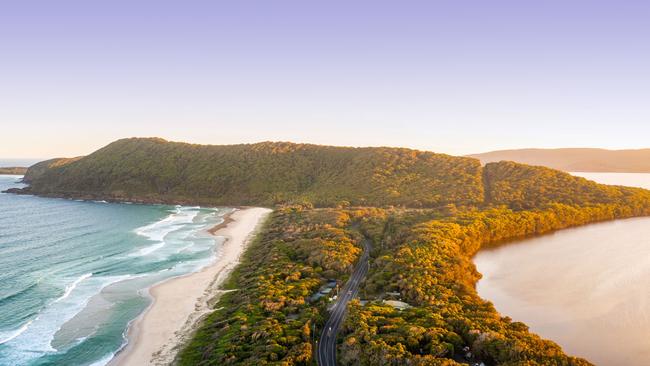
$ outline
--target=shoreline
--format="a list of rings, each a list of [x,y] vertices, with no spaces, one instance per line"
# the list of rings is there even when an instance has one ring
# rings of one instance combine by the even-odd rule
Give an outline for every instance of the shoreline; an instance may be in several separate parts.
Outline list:
[[[117,366],[170,365],[174,361],[178,352],[191,337],[202,319],[212,311],[212,302],[221,292],[220,287],[238,263],[240,257],[264,220],[272,210],[264,208],[242,208],[234,211],[224,216],[224,221],[207,230],[212,235],[225,237],[225,241],[215,262],[196,272],[164,281],[149,288],[148,292],[152,302],[144,312],[130,323],[126,332],[127,343],[118,351],[108,365]]]
[[[1,193],[49,198],[89,201],[105,201],[109,203],[125,203],[149,205],[171,205],[192,206],[196,205],[208,207],[225,207],[243,209],[253,207],[240,204],[242,203],[224,202],[216,202],[206,197],[192,198],[174,198],[148,197],[138,197],[132,196],[120,197],[107,194],[75,193],[59,193],[53,192],[47,193],[39,192],[35,192],[31,190],[30,182],[22,180],[20,183],[28,185],[20,188],[14,187],[0,192]],[[25,177],[22,175],[16,175],[16,177]]]

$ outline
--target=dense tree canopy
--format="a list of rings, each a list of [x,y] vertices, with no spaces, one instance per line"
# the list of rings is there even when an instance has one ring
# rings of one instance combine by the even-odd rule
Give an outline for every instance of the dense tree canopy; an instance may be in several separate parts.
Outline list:
[[[650,206],[634,209],[616,204],[604,204],[580,207],[561,204],[553,204],[544,210],[514,211],[505,207],[466,211],[447,216],[433,210],[393,210],[379,218],[367,218],[361,226],[364,233],[378,242],[364,292],[371,302],[363,306],[358,303],[349,306],[350,314],[345,323],[346,334],[340,348],[341,360],[344,365],[387,365],[418,364],[427,365],[454,364],[452,360],[462,359],[463,349],[470,349],[473,359],[491,365],[588,365],[586,361],[565,355],[559,346],[530,333],[525,325],[500,316],[492,305],[477,295],[475,285],[480,276],[470,258],[483,246],[587,223],[625,217],[650,214]],[[400,311],[374,300],[389,292],[396,292],[412,307]]]
[[[310,203],[316,206],[334,206],[341,203],[372,206],[399,205],[430,207],[448,203],[477,204],[482,200],[481,167],[477,160],[406,149],[390,148],[355,148],[269,142],[247,145],[211,146],[169,142],[159,139],[123,139],[115,142],[85,157],[76,160],[56,161],[34,166],[27,175],[33,193],[78,196],[98,196],[120,200],[134,200],[200,203],[218,205],[272,205],[280,203]]]
[[[351,217],[349,213],[331,210],[304,210],[299,207],[292,207],[276,211],[261,234],[246,253],[242,263],[231,277],[227,288],[233,290],[223,295],[218,304],[219,309],[210,316],[180,358],[181,365],[225,365],[229,364],[256,365],[278,364],[291,365],[307,365],[312,363],[313,349],[313,326],[321,324],[324,316],[323,302],[310,302],[309,298],[329,279],[344,278],[350,271],[361,251],[359,233],[349,229]]]
[[[602,185],[555,170],[507,162],[491,163],[482,168],[477,160],[400,148],[354,148],[271,142],[245,145],[210,146],[170,142],[154,138],[134,138],[119,140],[85,157],[69,159],[53,159],[31,166],[24,179],[32,185],[26,190],[38,194],[151,202],[196,203],[216,205],[248,205],[309,204],[317,207],[364,206],[440,207],[446,205],[482,207],[493,205],[505,205],[515,209],[543,208],[554,202],[573,205],[649,201],[650,197],[645,190]]]
[[[589,365],[587,361],[566,355],[558,345],[529,332],[527,326],[500,315],[491,304],[478,296],[474,287],[480,276],[470,258],[484,246],[588,223],[650,214],[650,192],[642,189],[602,185],[555,170],[507,162],[491,163],[482,168],[476,160],[405,149],[381,148],[347,148],[285,143],[263,143],[250,145],[206,146],[172,143],[157,139],[122,139],[84,158],[51,160],[32,166],[25,177],[32,185],[25,191],[38,194],[152,202],[185,202],[220,205],[275,205],[277,209],[231,278],[216,308],[178,358],[181,365],[314,365],[314,341],[325,321],[327,297],[317,295],[326,283],[344,284],[362,251],[361,241],[366,237],[374,242],[369,273],[360,293],[365,303],[354,301],[349,307],[337,350],[341,365],[457,365],[470,360],[492,365]],[[388,293],[395,293],[411,307],[399,311],[383,302]]]
[[[27,172],[27,168],[23,167],[0,167],[0,174],[15,175],[23,175]]]

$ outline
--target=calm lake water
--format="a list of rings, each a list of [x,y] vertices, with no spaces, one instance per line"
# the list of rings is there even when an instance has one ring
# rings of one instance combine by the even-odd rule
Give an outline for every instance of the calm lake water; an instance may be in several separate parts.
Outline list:
[[[106,364],[125,343],[124,333],[130,321],[137,317],[150,302],[146,289],[157,282],[194,271],[212,262],[223,239],[210,236],[205,230],[222,221],[222,215],[231,210],[193,207],[100,203],[7,194],[0,194],[0,366],[33,365],[89,365],[98,366]],[[0,175],[0,190],[21,186],[18,176]]]
[[[501,313],[529,325],[532,331],[559,344],[570,354],[583,357],[598,365],[650,365],[650,218],[638,218],[590,225],[562,231],[549,235],[521,241],[493,249],[481,250],[473,260],[483,277],[477,286],[478,293],[484,298],[490,300]],[[650,174],[602,173],[574,173],[598,182],[650,188]]]
[[[602,184],[620,185],[650,189],[650,174],[646,173],[571,173],[572,175],[584,177]]]

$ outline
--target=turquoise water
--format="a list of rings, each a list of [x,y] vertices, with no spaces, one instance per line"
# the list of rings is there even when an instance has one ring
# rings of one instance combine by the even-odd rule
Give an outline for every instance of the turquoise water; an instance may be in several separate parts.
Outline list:
[[[149,304],[148,287],[165,279],[195,271],[212,262],[215,257],[215,248],[220,248],[222,239],[211,236],[205,230],[222,221],[222,216],[230,209],[84,202],[60,199],[0,194],[0,365],[105,365],[125,343],[124,335],[130,321],[137,317]],[[0,175],[0,190],[21,186],[18,176]]]

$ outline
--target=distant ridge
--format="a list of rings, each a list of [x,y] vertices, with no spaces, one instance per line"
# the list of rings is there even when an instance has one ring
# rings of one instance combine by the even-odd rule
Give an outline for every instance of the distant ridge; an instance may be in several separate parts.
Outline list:
[[[478,159],[484,164],[501,161],[512,161],[525,164],[544,166],[569,172],[617,172],[640,173],[650,173],[650,149],[626,150],[612,150],[589,148],[563,148],[561,149],[533,149],[503,150],[471,155],[469,156]]]
[[[28,168],[24,167],[0,167],[0,174],[17,175],[24,175],[26,172]]]

